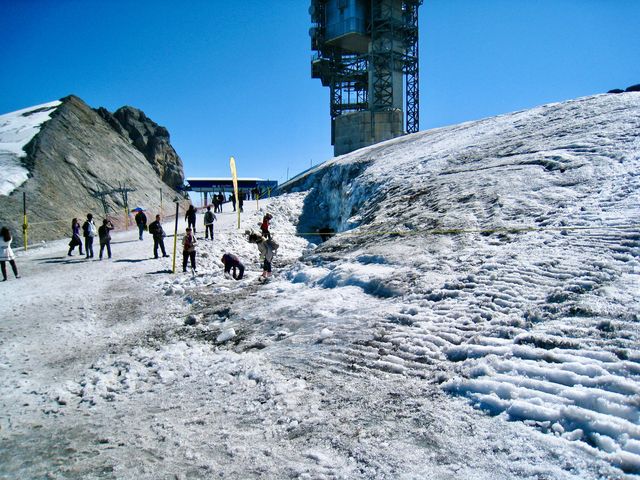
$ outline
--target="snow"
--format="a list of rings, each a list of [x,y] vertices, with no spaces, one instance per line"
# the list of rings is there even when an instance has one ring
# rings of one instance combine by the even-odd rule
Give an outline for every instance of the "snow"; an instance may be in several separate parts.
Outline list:
[[[640,94],[592,97],[409,136],[338,158],[306,173],[317,176],[330,167],[324,181],[336,189],[304,191],[246,204],[239,231],[228,203],[215,225],[215,241],[198,238],[197,275],[171,271],[172,259],[151,259],[152,239],[137,241],[137,231],[113,233],[113,260],[93,261],[66,256],[66,239],[17,254],[22,279],[0,283],[0,475],[9,478],[360,478],[575,479],[630,478],[640,473],[639,261],[638,194]],[[245,240],[244,229],[256,229],[267,210],[273,215],[271,230],[279,245],[271,283],[258,283],[261,267],[257,248]],[[316,235],[297,235],[325,210],[340,217],[320,219],[340,233],[321,245]],[[238,255],[248,268],[242,281],[225,278],[220,258],[226,251]]]
[[[53,112],[62,102],[55,101],[13,112],[0,115],[0,195],[8,195],[25,182],[28,178],[29,171],[23,165],[20,159],[26,156],[24,148],[40,130],[42,124],[49,120]]]

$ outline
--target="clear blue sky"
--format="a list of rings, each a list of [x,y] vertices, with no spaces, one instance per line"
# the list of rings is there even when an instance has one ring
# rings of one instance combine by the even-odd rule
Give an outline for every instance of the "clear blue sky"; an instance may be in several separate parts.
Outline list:
[[[0,114],[75,94],[94,107],[104,106],[112,111],[126,104],[136,107],[170,131],[172,143],[184,161],[186,176],[229,176],[228,156],[236,156],[239,175],[282,180],[331,157],[328,89],[310,77],[309,0],[134,0],[0,0]],[[420,130],[447,125],[597,93],[640,83],[640,0],[425,0],[420,10]]]

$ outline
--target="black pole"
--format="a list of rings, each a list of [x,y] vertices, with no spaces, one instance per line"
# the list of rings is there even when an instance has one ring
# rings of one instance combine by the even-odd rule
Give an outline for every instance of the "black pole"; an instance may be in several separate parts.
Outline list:
[[[28,230],[27,214],[26,203],[26,192],[23,192],[23,233],[24,249],[27,250],[28,240],[27,236],[28,234],[27,230]]]
[[[176,201],[176,212],[175,219],[174,238],[174,242],[172,272],[173,273],[175,274],[176,267],[177,241],[178,222],[179,210],[179,203],[180,202]]]

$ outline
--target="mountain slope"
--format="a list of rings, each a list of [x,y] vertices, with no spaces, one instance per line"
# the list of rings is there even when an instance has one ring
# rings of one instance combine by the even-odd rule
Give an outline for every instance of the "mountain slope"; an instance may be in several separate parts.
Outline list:
[[[18,245],[22,244],[22,193],[26,193],[29,224],[29,243],[58,238],[68,235],[72,217],[83,219],[89,211],[99,218],[104,217],[104,205],[116,226],[123,225],[125,221],[124,199],[121,194],[112,190],[124,187],[134,190],[128,194],[129,209],[141,204],[153,211],[160,211],[160,190],[163,190],[165,201],[171,201],[179,194],[160,179],[158,170],[132,142],[126,134],[117,130],[76,96],[70,96],[63,99],[50,113],[51,119],[42,124],[24,148],[26,155],[20,161],[30,177],[17,188],[0,196],[0,223],[10,227]],[[169,176],[173,181],[182,175],[182,164],[178,157],[178,172]],[[102,191],[112,192],[104,196],[105,206],[99,196]],[[0,141],[5,145],[7,139],[3,135]]]

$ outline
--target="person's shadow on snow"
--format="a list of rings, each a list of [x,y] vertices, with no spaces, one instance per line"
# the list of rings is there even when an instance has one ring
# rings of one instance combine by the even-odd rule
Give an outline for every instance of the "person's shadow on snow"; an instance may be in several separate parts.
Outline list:
[[[84,263],[87,259],[83,256],[76,258],[70,258],[67,256],[63,257],[55,257],[40,259],[38,263],[43,264],[73,264]]]

